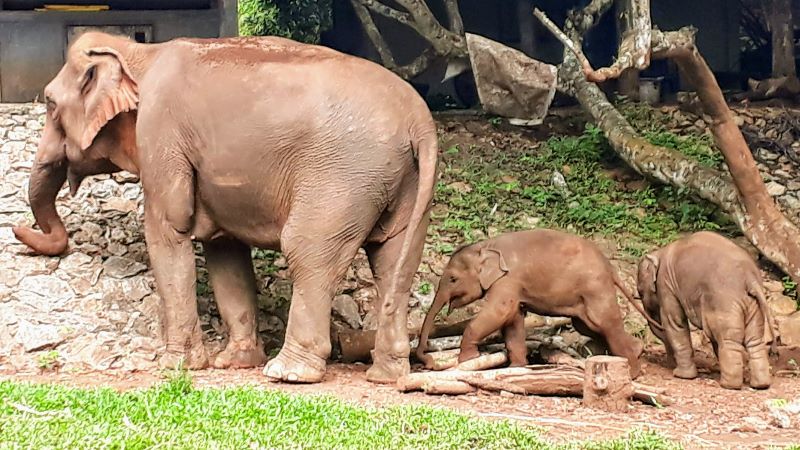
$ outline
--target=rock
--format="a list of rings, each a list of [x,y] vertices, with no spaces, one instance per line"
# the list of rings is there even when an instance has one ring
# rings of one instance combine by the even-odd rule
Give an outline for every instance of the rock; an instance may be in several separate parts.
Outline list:
[[[113,197],[102,203],[102,211],[116,211],[120,212],[125,213],[136,211],[138,205],[134,201],[122,198],[117,197]]]
[[[273,335],[281,333],[285,331],[285,325],[282,319],[276,316],[270,315],[259,317],[258,324],[258,332],[263,333],[267,333]]]
[[[26,320],[19,321],[19,327],[15,338],[23,347],[26,352],[30,352],[47,348],[54,348],[64,341],[60,335],[56,326],[44,324],[35,325]]]
[[[558,190],[569,194],[569,189],[566,181],[563,175],[559,171],[555,170],[551,176],[551,184]]]
[[[767,298],[770,308],[774,316],[786,316],[794,313],[797,309],[797,305],[795,301],[787,296],[779,293],[772,293]]]
[[[770,195],[774,197],[783,195],[786,191],[786,187],[781,184],[774,181],[769,181],[766,185],[767,190]]]
[[[36,275],[25,277],[19,284],[15,295],[18,300],[35,308],[41,311],[53,311],[64,306],[68,301],[74,297],[73,291],[67,282],[55,276],[49,275]]]
[[[786,317],[778,318],[778,325],[781,344],[788,346],[795,346],[800,345],[800,312],[796,312]]]
[[[480,102],[485,111],[518,120],[523,125],[537,124],[542,122],[554,97],[556,85],[556,67],[530,58],[520,51],[468,32],[466,38],[468,51]]]
[[[783,293],[784,289],[783,282],[776,280],[766,280],[763,284],[764,289],[768,293]]]
[[[338,295],[333,299],[332,306],[333,312],[343,320],[353,329],[359,329],[362,322],[358,306],[352,296],[344,294]]]
[[[147,266],[126,257],[111,256],[103,263],[104,273],[111,277],[121,279],[134,276],[146,270]]]
[[[152,290],[149,283],[143,277],[136,277],[134,278],[125,279],[122,283],[122,292],[125,298],[132,301],[137,302],[141,300],[146,296],[152,293]]]

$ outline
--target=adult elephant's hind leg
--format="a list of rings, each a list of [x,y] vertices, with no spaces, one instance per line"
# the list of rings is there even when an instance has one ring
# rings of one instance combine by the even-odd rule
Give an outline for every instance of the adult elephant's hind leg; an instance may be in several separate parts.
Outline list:
[[[204,252],[210,280],[218,308],[223,320],[227,325],[229,334],[226,348],[214,358],[213,365],[218,368],[246,368],[260,366],[266,363],[266,356],[262,343],[257,334],[257,289],[249,246],[237,240],[221,238],[204,243]]]
[[[409,356],[410,352],[407,325],[409,295],[414,276],[418,268],[424,246],[425,236],[429,220],[426,214],[411,242],[404,267],[397,267],[397,263],[402,247],[406,232],[401,233],[380,244],[370,244],[366,250],[378,289],[378,324],[375,345],[372,355],[373,364],[367,372],[367,380],[376,383],[391,383],[410,372]],[[390,288],[394,284],[394,291]]]
[[[281,236],[281,247],[286,256],[293,283],[293,290],[284,344],[277,357],[268,362],[263,372],[271,380],[292,382],[313,383],[321,381],[325,372],[326,360],[331,353],[330,330],[331,302],[338,284],[352,261],[366,234],[359,225],[328,216],[324,221],[319,218],[319,209],[313,209],[308,216],[297,214],[289,219]]]

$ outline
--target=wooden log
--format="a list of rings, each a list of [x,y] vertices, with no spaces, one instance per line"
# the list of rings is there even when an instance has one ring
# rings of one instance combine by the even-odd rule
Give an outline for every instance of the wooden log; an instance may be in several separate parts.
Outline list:
[[[568,366],[544,365],[538,366],[527,366],[532,370],[529,374],[510,375],[501,377],[502,381],[514,384],[523,388],[530,394],[541,395],[572,396],[580,396],[583,390],[584,376],[584,371],[580,368]]]
[[[583,384],[583,404],[588,407],[615,412],[624,412],[629,408],[629,404],[634,392],[633,385],[630,377],[628,361],[623,357],[601,355],[591,357],[586,360],[586,366]]]
[[[479,377],[469,376],[459,377],[459,381],[468,383],[473,386],[480,389],[493,392],[506,391],[514,394],[525,395],[528,393],[525,388],[513,383],[505,381],[484,379]]]
[[[473,392],[477,389],[472,385],[463,381],[453,380],[430,379],[422,385],[422,389],[426,394],[433,395],[460,395]]]
[[[658,407],[670,406],[674,404],[674,400],[667,394],[665,389],[640,384],[640,383],[633,382],[634,393],[633,394],[633,398],[642,402],[648,404]]]
[[[433,365],[432,370],[439,371],[453,368],[458,365],[458,356],[461,350],[456,349],[429,353],[428,354],[433,359]]]
[[[456,370],[469,371],[479,371],[494,368],[506,363],[508,360],[506,355],[503,351],[497,353],[485,354],[473,359],[461,363],[456,366]]]
[[[527,374],[534,373],[530,368],[519,367],[479,371],[448,370],[436,372],[419,372],[409,374],[398,379],[396,385],[399,391],[405,392],[422,389],[422,386],[428,381],[432,379],[439,380],[457,380],[461,377],[468,376],[473,376],[485,379],[501,379],[497,377]]]

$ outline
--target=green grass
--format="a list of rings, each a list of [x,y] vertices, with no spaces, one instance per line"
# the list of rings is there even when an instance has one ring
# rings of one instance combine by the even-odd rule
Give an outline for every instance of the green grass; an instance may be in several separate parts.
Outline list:
[[[156,387],[119,393],[109,388],[79,389],[60,386],[0,382],[0,448],[103,449],[147,449],[151,448],[194,449],[329,448],[374,449],[422,448],[429,449],[554,449],[559,448],[616,449],[641,449],[680,448],[652,432],[635,431],[625,438],[609,441],[555,445],[543,439],[537,429],[508,421],[487,421],[443,409],[424,406],[404,406],[381,409],[357,407],[329,397],[293,395],[249,387],[221,389],[194,389],[189,376],[179,375]]]
[[[714,206],[694,199],[685,192],[668,186],[654,186],[630,188],[610,177],[610,169],[625,165],[615,155],[601,131],[589,124],[581,136],[554,137],[538,145],[534,142],[520,148],[497,148],[480,145],[450,145],[442,156],[443,166],[442,175],[437,187],[431,232],[434,251],[449,253],[459,244],[480,240],[491,233],[526,229],[534,226],[559,228],[587,236],[601,236],[617,240],[626,253],[635,257],[654,247],[665,244],[682,232],[720,229],[735,234],[735,228],[718,214]],[[700,138],[680,138],[652,130],[650,137],[664,145],[679,147],[681,151],[703,155],[709,164],[714,158],[708,147],[701,146]],[[553,183],[552,178],[556,171],[565,177],[566,189]]]

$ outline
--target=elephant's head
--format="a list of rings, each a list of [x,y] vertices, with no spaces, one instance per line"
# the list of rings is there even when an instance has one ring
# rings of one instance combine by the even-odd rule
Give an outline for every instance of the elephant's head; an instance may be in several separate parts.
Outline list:
[[[86,33],[78,38],[69,50],[66,63],[44,90],[47,105],[46,122],[31,172],[28,194],[31,208],[41,233],[28,228],[18,227],[13,230],[17,238],[39,253],[50,255],[62,254],[67,248],[67,233],[55,207],[55,199],[65,180],[69,181],[70,191],[74,196],[84,176],[102,173],[112,173],[123,169],[138,173],[135,161],[135,133],[136,111],[139,99],[137,83],[126,59],[135,43],[124,38],[100,33]]]
[[[451,257],[444,271],[439,283],[434,301],[426,316],[420,332],[419,342],[416,352],[417,357],[429,367],[432,362],[428,356],[424,354],[427,346],[427,341],[436,316],[446,304],[451,308],[463,306],[483,297],[486,291],[509,271],[501,250],[494,248],[490,241],[470,245],[457,249]]]
[[[651,313],[653,308],[657,303],[656,293],[657,289],[656,284],[657,276],[660,264],[660,256],[658,252],[654,252],[644,256],[640,261],[638,266],[637,285],[638,292],[644,306],[647,311]]]

